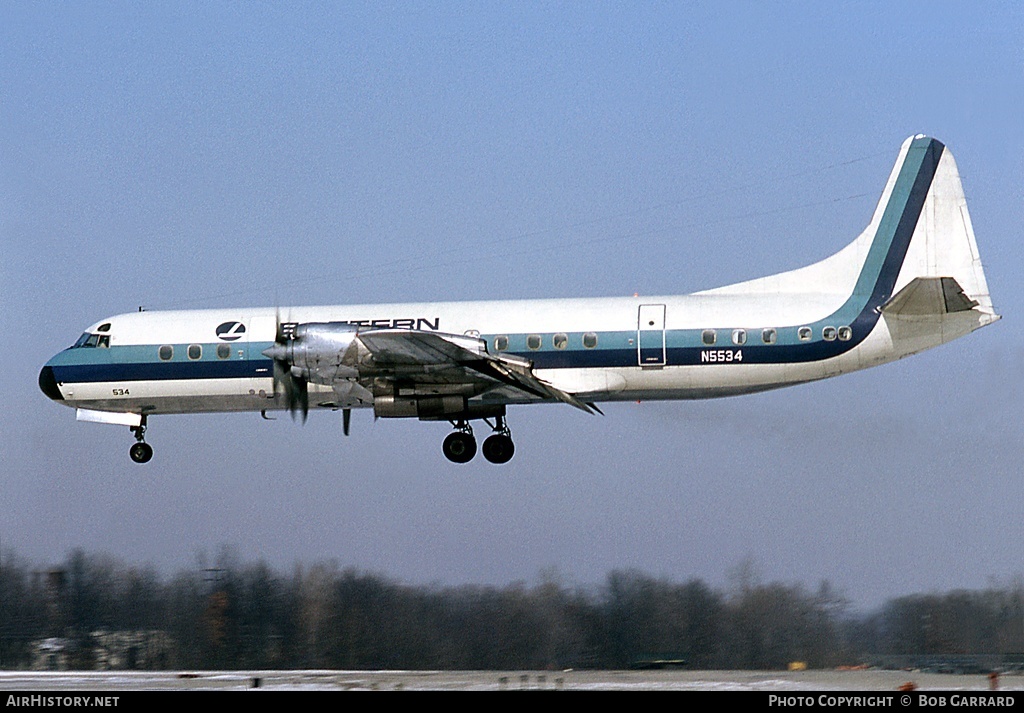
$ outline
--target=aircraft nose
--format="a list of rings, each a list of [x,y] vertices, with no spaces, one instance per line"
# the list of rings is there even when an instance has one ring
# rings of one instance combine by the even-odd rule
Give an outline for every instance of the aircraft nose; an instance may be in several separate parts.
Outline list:
[[[47,365],[41,369],[38,380],[40,388],[45,395],[53,400],[58,401],[64,400],[63,396],[58,386],[51,366]]]

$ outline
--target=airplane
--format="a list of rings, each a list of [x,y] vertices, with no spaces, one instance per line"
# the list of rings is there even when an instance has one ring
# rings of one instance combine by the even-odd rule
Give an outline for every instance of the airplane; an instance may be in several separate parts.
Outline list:
[[[516,450],[506,420],[507,406],[559,402],[589,413],[601,413],[597,403],[629,400],[696,399],[747,394],[826,378],[900,359],[965,335],[998,320],[988,289],[958,170],[951,152],[937,139],[918,134],[905,140],[868,226],[851,244],[829,258],[799,269],[684,296],[594,298],[133,312],[105,318],[90,326],[72,346],[54,355],[39,372],[39,386],[46,396],[76,410],[78,420],[128,426],[136,438],[129,455],[137,463],[149,462],[154,450],[145,440],[148,417],[162,414],[220,412],[287,410],[305,420],[310,409],[342,410],[346,436],[353,408],[372,408],[375,417],[449,421],[454,429],[443,441],[443,454],[454,463],[468,463],[478,451],[471,422],[481,420],[493,431],[482,444],[483,456],[492,463],[508,463]]]

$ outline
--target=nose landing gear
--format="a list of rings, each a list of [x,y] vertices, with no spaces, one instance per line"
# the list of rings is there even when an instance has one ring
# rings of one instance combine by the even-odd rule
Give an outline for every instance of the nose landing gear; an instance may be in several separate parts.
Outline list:
[[[146,420],[146,416],[143,415],[139,426],[131,426],[130,429],[133,433],[137,442],[130,447],[129,452],[130,458],[136,463],[142,464],[150,461],[153,456],[153,448],[145,442]]]

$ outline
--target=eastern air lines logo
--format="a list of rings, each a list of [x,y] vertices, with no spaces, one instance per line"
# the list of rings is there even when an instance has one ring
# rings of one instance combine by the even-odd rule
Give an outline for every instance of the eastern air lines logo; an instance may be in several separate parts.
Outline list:
[[[234,321],[221,323],[216,329],[216,334],[218,338],[224,341],[235,341],[241,338],[245,334],[246,330],[244,323]]]

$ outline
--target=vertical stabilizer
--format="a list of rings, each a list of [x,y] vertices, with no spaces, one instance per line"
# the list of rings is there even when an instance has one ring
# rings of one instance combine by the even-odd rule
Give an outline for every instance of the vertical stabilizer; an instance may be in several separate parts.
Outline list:
[[[884,298],[882,304],[877,304],[894,353],[901,357],[953,340],[999,319],[994,309],[982,265],[958,169],[951,152],[934,139],[919,135],[908,140],[909,150],[905,166],[918,166],[912,155],[917,151],[921,157],[914,188],[903,209],[902,233],[912,219],[912,231],[895,280],[889,288],[881,275],[874,299]],[[897,251],[898,238],[889,249],[888,263]],[[912,194],[926,184],[927,188],[922,200]]]
[[[951,290],[950,278],[958,285],[966,300],[975,303],[972,307],[989,318],[984,324],[997,318],[986,281],[957,165],[952,153],[937,141],[920,135],[907,141],[917,144],[929,143],[929,150],[941,152],[902,267],[893,289],[894,296],[918,278],[945,278],[945,295]]]
[[[854,320],[851,312],[860,314],[859,320],[864,327],[874,326],[876,315],[884,309],[894,318],[900,316],[899,304],[911,310],[909,296],[897,301],[899,293],[912,285],[916,296],[911,304],[918,314],[927,307],[923,299],[929,294],[940,295],[941,314],[970,311],[978,328],[998,319],[991,300],[956,163],[950,151],[940,141],[919,134],[905,140],[867,228],[841,251],[819,262],[794,270],[699,293],[705,295],[796,295],[830,296],[836,319]],[[922,286],[921,281],[935,281],[933,286]]]

